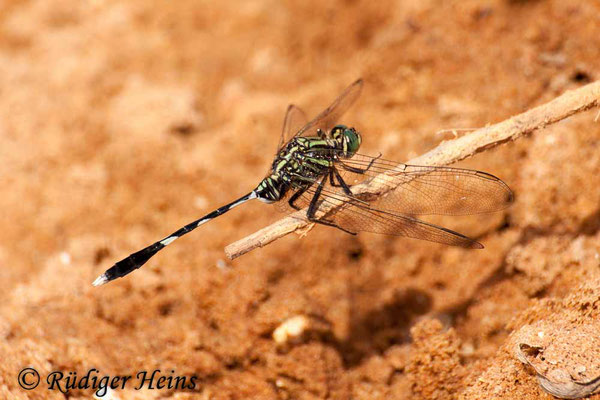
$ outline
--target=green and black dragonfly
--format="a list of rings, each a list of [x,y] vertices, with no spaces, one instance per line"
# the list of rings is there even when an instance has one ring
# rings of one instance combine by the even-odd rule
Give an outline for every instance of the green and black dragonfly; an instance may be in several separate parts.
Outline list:
[[[351,234],[363,231],[408,237],[468,248],[484,248],[480,243],[459,233],[416,219],[415,215],[462,215],[492,212],[505,208],[513,199],[513,193],[502,180],[488,173],[460,168],[408,165],[356,153],[361,145],[361,135],[356,129],[335,123],[358,98],[364,82],[357,80],[344,91],[329,107],[308,123],[304,113],[293,104],[288,107],[278,148],[269,173],[251,192],[183,227],[166,237],[116,263],[92,283],[97,286],[126,275],[144,265],[151,257],[177,239],[205,223],[252,199],[258,199],[266,203],[280,202],[285,208],[299,210],[307,206],[306,218],[312,222],[337,228]],[[380,187],[381,195],[365,194],[356,189],[363,182]],[[322,215],[321,208],[329,210]]]

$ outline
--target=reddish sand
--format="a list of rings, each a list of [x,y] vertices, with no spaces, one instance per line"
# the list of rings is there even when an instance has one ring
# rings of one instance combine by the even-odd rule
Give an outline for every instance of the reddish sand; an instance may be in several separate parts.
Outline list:
[[[343,120],[363,131],[363,152],[403,161],[427,151],[452,134],[435,134],[442,129],[477,127],[495,123],[600,77],[600,3],[593,1],[318,1],[259,1],[245,2],[57,0],[0,2],[0,225],[0,399],[91,399],[94,389],[50,390],[45,380],[52,371],[85,375],[92,367],[111,377],[161,369],[162,376],[196,376],[194,388],[137,389],[134,381],[112,394],[118,399],[551,399],[540,387],[535,374],[566,371],[573,380],[595,379],[599,365],[584,354],[599,337],[579,334],[569,350],[568,332],[583,332],[600,317],[600,129],[595,109],[460,164],[500,176],[516,193],[516,203],[503,213],[435,220],[485,243],[485,250],[464,250],[415,240],[366,234],[356,236],[319,226],[305,236],[291,235],[231,262],[225,259],[224,246],[280,218],[275,207],[251,201],[178,241],[128,277],[94,289],[90,282],[116,261],[211,210],[248,192],[268,170],[287,104],[293,102],[315,116],[358,76],[366,79],[362,97]],[[281,323],[298,314],[308,317],[310,330],[297,340],[281,347],[271,336]],[[18,374],[25,366],[37,369],[43,382],[29,392],[19,386]]]

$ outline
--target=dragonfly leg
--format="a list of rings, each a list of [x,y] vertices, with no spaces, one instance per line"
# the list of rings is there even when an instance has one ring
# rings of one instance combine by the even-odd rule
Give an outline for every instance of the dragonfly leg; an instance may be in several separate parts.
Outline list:
[[[330,180],[334,181],[333,180],[334,175],[337,180],[342,187],[345,194],[349,196],[353,196],[352,192],[337,170],[334,166],[331,170],[330,175]]]
[[[334,176],[333,174],[329,174],[329,178],[330,184],[332,187],[339,187],[340,185],[335,183]]]
[[[298,206],[294,204],[302,194],[304,194],[307,190],[309,186],[307,186],[297,190],[293,195],[289,198],[288,203],[293,209],[297,210],[301,210],[302,209]]]
[[[330,172],[330,178],[331,180],[334,174],[335,178],[339,181],[339,185],[333,185],[336,186],[342,186],[344,192],[347,196],[351,197],[353,202],[356,201],[361,203],[365,205],[369,205],[368,204],[367,202],[360,199],[353,194],[350,188],[339,173],[335,167],[334,168],[333,166],[331,174]]]
[[[317,207],[317,203],[321,194],[324,184],[326,180],[330,174],[327,174],[321,179],[308,208],[307,215],[307,219],[311,222],[333,227],[337,228],[349,234],[356,235],[356,233],[345,229],[341,227],[333,222],[322,219],[315,218]]]
[[[317,130],[317,134],[320,139],[325,139],[326,137],[326,133],[320,128],[318,129]]]
[[[381,152],[379,155],[371,160],[367,167],[363,169],[349,166],[345,164],[342,162],[340,163],[345,170],[356,173],[360,174],[364,174],[366,172],[370,169],[374,162],[382,156]]]
[[[309,220],[315,219],[314,216],[316,212],[316,208],[317,202],[321,194],[324,184],[326,178],[327,180],[327,175],[321,179],[321,180],[318,185],[313,197],[310,202],[309,207],[307,211],[307,216]]]

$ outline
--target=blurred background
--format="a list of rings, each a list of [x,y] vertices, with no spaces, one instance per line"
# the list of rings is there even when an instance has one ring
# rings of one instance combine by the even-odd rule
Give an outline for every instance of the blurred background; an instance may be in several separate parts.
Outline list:
[[[493,398],[546,398],[533,375],[507,351],[510,333],[528,319],[544,319],[543,301],[573,295],[599,277],[600,131],[595,109],[459,164],[500,176],[516,193],[516,203],[504,212],[482,216],[438,219],[438,223],[480,240],[487,248],[476,252],[408,239],[365,234],[354,237],[320,225],[303,237],[293,234],[233,261],[226,260],[223,247],[281,218],[275,207],[251,201],[175,243],[133,274],[97,289],[90,282],[113,263],[252,189],[267,172],[279,138],[286,105],[296,103],[312,118],[358,77],[366,80],[362,96],[341,122],[356,126],[363,134],[362,152],[404,162],[453,137],[442,129],[481,127],[508,118],[598,78],[600,54],[600,3],[592,1],[469,0],[465,1],[189,1],[27,0],[0,2],[0,357],[0,397],[8,399],[52,399],[64,396],[42,386],[30,392],[18,387],[17,372],[30,364],[43,375],[56,370],[84,373],[93,367],[108,375],[135,375],[136,371],[157,369],[200,378],[195,390],[125,390],[114,392],[119,399],[342,399]],[[270,335],[285,320],[301,314],[312,321],[309,334],[284,349],[278,347]],[[93,390],[70,390],[69,399],[92,398]]]

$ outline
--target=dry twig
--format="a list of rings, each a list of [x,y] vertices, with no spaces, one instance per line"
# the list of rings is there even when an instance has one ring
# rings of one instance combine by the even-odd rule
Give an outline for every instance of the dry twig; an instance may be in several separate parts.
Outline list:
[[[568,91],[552,101],[496,124],[476,130],[472,133],[456,139],[443,142],[435,148],[428,152],[407,162],[407,164],[441,166],[456,162],[509,141],[515,140],[525,135],[559,121],[577,113],[600,105],[600,80],[580,88]],[[288,216],[242,239],[227,246],[224,253],[232,260],[256,248],[264,246],[290,233],[307,227],[311,223],[304,218],[307,210],[302,210]],[[383,194],[381,189],[372,184],[367,183],[360,186],[360,193],[366,193]]]

